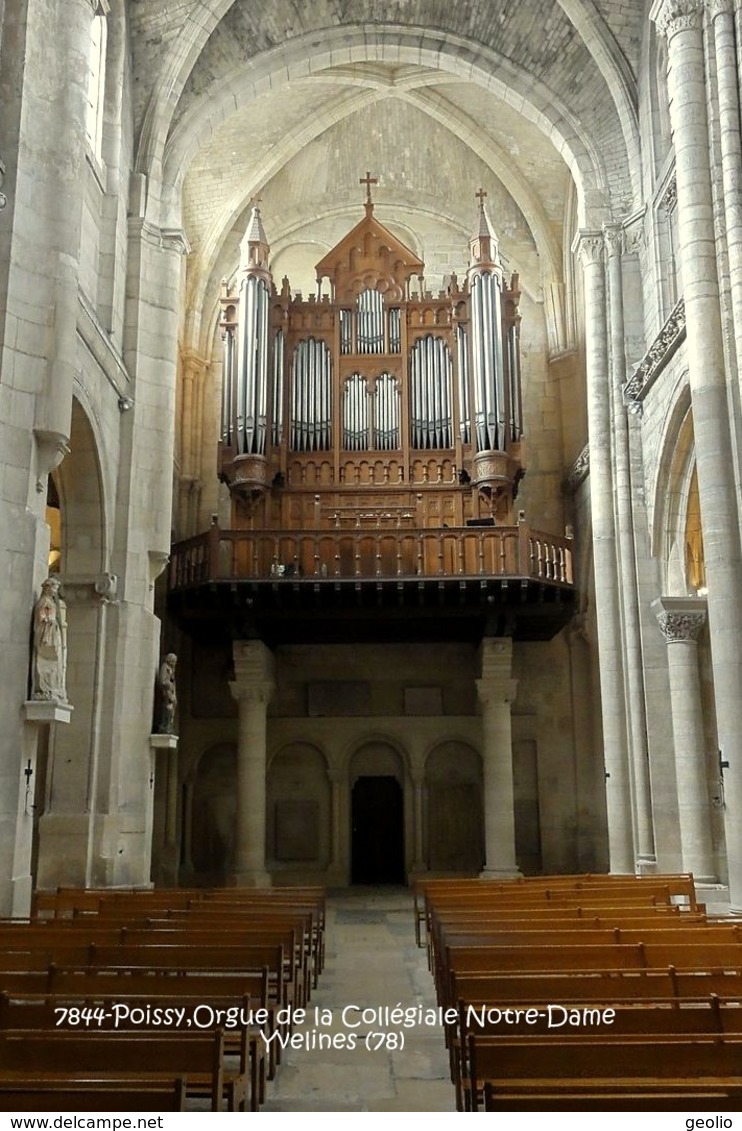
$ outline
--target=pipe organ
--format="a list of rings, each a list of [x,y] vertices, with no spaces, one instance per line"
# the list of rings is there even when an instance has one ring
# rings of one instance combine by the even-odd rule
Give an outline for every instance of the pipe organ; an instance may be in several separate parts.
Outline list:
[[[446,291],[434,295],[424,287],[424,263],[374,216],[368,175],[364,218],[317,265],[318,291],[306,298],[292,291],[287,278],[278,289],[269,272],[269,247],[258,208],[254,208],[241,247],[240,265],[231,284],[222,284],[223,373],[220,474],[234,496],[234,526],[256,529],[332,528],[342,524],[447,527],[493,522],[509,524],[523,466],[519,293],[517,275],[505,284],[497,243],[480,190],[477,227],[470,241],[470,262],[462,283],[453,275]]]

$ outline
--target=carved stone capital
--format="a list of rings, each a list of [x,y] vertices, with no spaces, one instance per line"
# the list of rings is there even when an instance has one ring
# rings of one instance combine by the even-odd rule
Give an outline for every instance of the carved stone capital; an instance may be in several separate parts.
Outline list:
[[[255,705],[262,704],[267,706],[275,690],[275,667],[273,654],[260,640],[234,641],[233,646],[233,655],[235,678],[230,684],[230,690],[235,700]]]
[[[706,621],[706,602],[699,598],[660,598],[651,604],[656,617],[667,644],[696,642]]]
[[[269,682],[255,683],[248,685],[234,681],[230,681],[229,685],[232,696],[240,703],[246,703],[252,706],[267,706],[271,699],[275,689],[275,683]]]
[[[666,36],[668,40],[680,32],[694,30],[701,30],[703,17],[704,0],[656,0],[650,11],[650,18],[656,25],[659,31]]]
[[[617,256],[621,256],[625,250],[625,236],[623,226],[621,223],[614,222],[603,226],[603,232],[606,251],[609,258],[613,258]]]
[[[719,16],[727,15],[731,17],[734,13],[732,0],[705,0],[705,4],[709,17],[712,22]]]
[[[584,268],[601,264],[603,259],[604,245],[604,236],[602,231],[582,229],[575,236],[572,246],[572,252],[580,261]]]

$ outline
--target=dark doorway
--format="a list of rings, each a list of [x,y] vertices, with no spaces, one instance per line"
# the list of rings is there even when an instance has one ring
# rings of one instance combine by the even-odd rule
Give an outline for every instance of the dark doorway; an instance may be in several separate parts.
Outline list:
[[[404,867],[403,796],[401,785],[394,776],[362,776],[355,781],[352,794],[352,882],[356,884],[401,884],[405,882]]]

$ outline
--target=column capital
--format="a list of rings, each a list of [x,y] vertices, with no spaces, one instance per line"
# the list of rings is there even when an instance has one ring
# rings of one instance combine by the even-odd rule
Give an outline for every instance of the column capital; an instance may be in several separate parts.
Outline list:
[[[655,23],[659,31],[669,39],[679,32],[691,30],[698,30],[702,28],[704,0],[655,0],[650,10],[649,17],[651,21]]]
[[[604,242],[608,258],[620,257],[624,253],[625,247],[625,235],[623,223],[614,221],[603,226],[603,232]]]
[[[705,6],[712,23],[717,17],[725,15],[731,17],[734,13],[732,0],[705,0]]]
[[[663,597],[652,602],[652,609],[657,617],[658,623],[667,643],[696,642],[706,621],[706,601],[700,598],[671,598]]]
[[[512,661],[513,643],[511,637],[484,637],[481,643],[479,651],[479,667],[482,679],[481,681],[486,683],[494,679],[509,678],[512,671]]]
[[[229,686],[233,698],[239,702],[245,702],[254,705],[268,705],[275,689],[275,684],[271,682],[256,683],[246,686],[235,681],[230,681]]]
[[[580,229],[576,234],[572,244],[572,251],[580,260],[584,268],[601,264],[605,245],[603,232],[596,229]]]
[[[248,641],[234,641],[233,646],[234,680],[229,685],[235,699],[245,699],[250,700],[251,696],[268,694],[269,699],[275,684],[275,661],[272,653],[262,641],[252,640]]]

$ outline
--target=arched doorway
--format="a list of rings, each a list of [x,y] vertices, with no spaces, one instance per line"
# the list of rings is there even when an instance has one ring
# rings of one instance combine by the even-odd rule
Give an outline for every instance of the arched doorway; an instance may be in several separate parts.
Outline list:
[[[355,884],[405,884],[404,808],[404,777],[402,761],[398,752],[389,744],[382,742],[367,743],[355,753],[351,762],[351,882]]]

